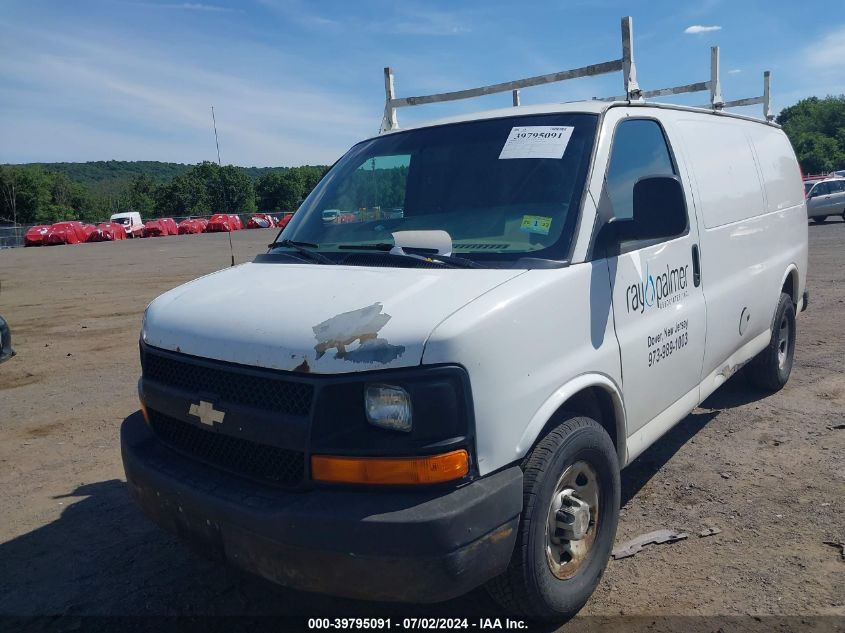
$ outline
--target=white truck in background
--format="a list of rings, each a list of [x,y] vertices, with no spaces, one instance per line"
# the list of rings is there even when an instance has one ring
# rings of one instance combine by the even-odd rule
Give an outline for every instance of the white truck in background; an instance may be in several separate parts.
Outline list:
[[[113,214],[110,219],[110,222],[120,224],[124,227],[128,238],[139,237],[141,236],[144,226],[139,212],[124,212],[122,213]]]

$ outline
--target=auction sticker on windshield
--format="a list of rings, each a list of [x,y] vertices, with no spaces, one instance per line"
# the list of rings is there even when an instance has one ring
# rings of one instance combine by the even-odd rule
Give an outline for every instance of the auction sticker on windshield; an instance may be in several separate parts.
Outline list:
[[[554,159],[561,159],[564,153],[574,129],[572,126],[527,126],[523,127],[513,127],[501,151],[499,159],[541,158]]]

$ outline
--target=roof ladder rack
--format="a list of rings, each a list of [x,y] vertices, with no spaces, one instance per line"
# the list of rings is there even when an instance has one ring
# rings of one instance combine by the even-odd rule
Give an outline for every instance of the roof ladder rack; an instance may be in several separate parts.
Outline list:
[[[519,89],[584,77],[601,75],[619,71],[623,71],[623,86],[628,100],[642,100],[642,95],[637,81],[634,57],[632,17],[626,16],[621,19],[622,53],[621,58],[589,66],[480,87],[450,92],[412,97],[395,97],[394,71],[388,67],[384,69],[385,94],[385,108],[380,132],[399,129],[396,111],[398,108],[473,98],[503,92],[511,92],[514,107],[519,105]]]
[[[720,76],[720,48],[714,45],[711,49],[710,64],[710,80],[701,82],[654,90],[641,91],[642,99],[687,93],[709,91],[710,99],[708,104],[696,107],[709,108],[717,111],[728,108],[759,104],[763,104],[763,116],[765,120],[770,121],[774,118],[771,112],[770,101],[770,71],[764,71],[764,90],[762,96],[728,101],[724,101],[722,96]],[[615,101],[626,100],[626,96],[616,96],[603,98],[593,98],[600,101]]]
[[[643,99],[662,96],[706,91],[710,91],[710,103],[707,107],[712,107],[717,110],[723,107],[719,75],[720,53],[719,46],[711,47],[711,80],[678,86],[640,92]],[[620,96],[604,97],[600,98],[594,97],[594,100],[603,101],[623,101],[628,99],[628,96]]]
[[[763,108],[763,116],[765,120],[770,121],[774,119],[771,109],[771,74],[767,69],[763,74],[763,94],[760,96],[734,100],[721,103],[721,108],[729,108],[753,105],[762,104]]]

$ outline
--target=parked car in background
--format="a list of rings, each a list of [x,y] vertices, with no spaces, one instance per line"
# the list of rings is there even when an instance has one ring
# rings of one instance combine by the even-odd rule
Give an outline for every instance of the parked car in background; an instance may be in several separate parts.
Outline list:
[[[822,180],[804,182],[808,218],[817,223],[823,222],[827,217],[840,214],[845,221],[845,178],[829,178]]]
[[[15,353],[12,347],[10,329],[6,321],[0,315],[0,363],[10,359]]]
[[[24,235],[24,246],[27,247],[41,246],[47,233],[50,229],[50,225],[37,225],[29,228]]]
[[[285,228],[292,218],[294,214],[290,213],[286,213],[281,215],[276,218],[276,226],[279,228]]]
[[[159,223],[165,228],[167,235],[178,235],[178,226],[174,219],[169,217],[158,218]]]
[[[215,214],[210,219],[206,228],[206,232],[227,232],[239,230],[243,229],[243,224],[239,216],[235,214]]]
[[[122,224],[128,238],[137,237],[142,237],[144,223],[143,223],[139,212],[126,212],[122,213],[113,214],[110,219],[110,222]]]
[[[177,226],[177,230],[178,234],[199,234],[204,232],[205,225],[201,219],[190,219],[190,218],[181,221]]]
[[[126,240],[127,238],[126,232],[122,224],[118,223],[109,222],[99,224],[94,232],[89,235],[86,241],[90,242],[115,241]]]
[[[169,234],[168,227],[159,220],[150,220],[143,225],[142,237],[146,238],[167,236]]]
[[[273,216],[263,213],[258,213],[250,217],[247,224],[247,228],[251,229],[264,228],[272,228],[276,226],[276,222]]]
[[[89,232],[83,227],[83,223],[78,221],[67,221],[56,223],[51,225],[44,237],[43,244],[46,245],[75,244],[86,241]]]
[[[97,226],[93,224],[82,223],[82,229],[85,236],[85,240],[83,241],[87,241],[91,236],[97,232]]]

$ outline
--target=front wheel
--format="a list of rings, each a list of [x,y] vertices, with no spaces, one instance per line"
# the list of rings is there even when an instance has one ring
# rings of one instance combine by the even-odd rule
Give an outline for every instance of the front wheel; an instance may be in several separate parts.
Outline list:
[[[524,477],[523,509],[515,548],[507,571],[487,584],[488,591],[504,608],[524,617],[563,620],[571,618],[586,603],[598,584],[608,561],[615,536],[619,516],[620,488],[619,467],[615,448],[606,431],[592,418],[570,415],[542,439],[527,457],[523,465]]]
[[[753,386],[770,391],[776,391],[784,387],[790,376],[793,363],[796,336],[795,325],[795,308],[791,298],[787,293],[781,293],[776,309],[772,325],[772,332],[769,345],[749,363],[746,369],[746,376]]]

